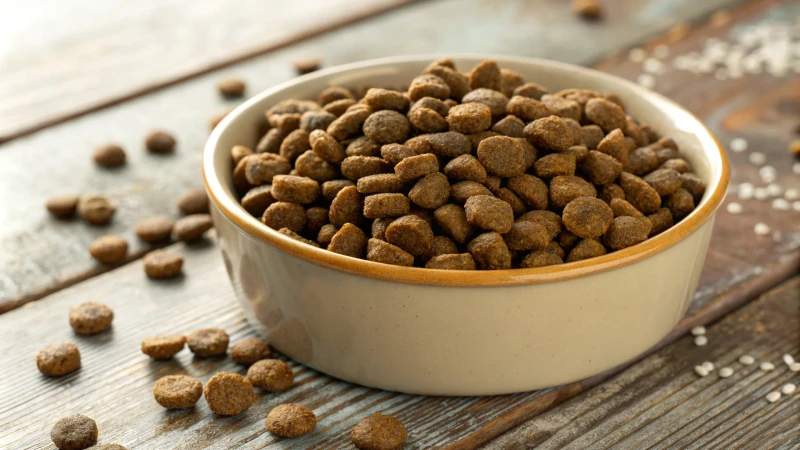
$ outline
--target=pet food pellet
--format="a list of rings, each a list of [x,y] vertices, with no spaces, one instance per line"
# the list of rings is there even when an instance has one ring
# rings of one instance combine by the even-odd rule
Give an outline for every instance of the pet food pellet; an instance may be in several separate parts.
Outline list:
[[[251,214],[257,217],[261,217],[269,206],[277,201],[271,193],[271,185],[265,184],[251,189],[242,197],[241,202],[242,206]]]
[[[413,266],[414,262],[414,256],[398,247],[394,245],[372,237],[368,242],[367,247],[367,259],[374,262],[403,266]]]
[[[116,209],[106,197],[94,195],[80,198],[77,203],[77,211],[80,217],[86,222],[92,225],[104,225],[108,223],[114,214]]]
[[[614,198],[608,203],[612,210],[615,218],[621,216],[640,217],[644,217],[644,215],[626,201],[618,198]]]
[[[530,221],[542,224],[548,231],[552,240],[562,231],[562,221],[561,216],[551,211],[545,210],[535,210],[528,212],[517,219],[519,221]]]
[[[257,186],[271,183],[274,176],[282,174],[288,174],[291,170],[292,166],[289,160],[282,156],[271,153],[260,153],[253,156],[247,157],[241,160],[237,166],[244,164],[244,175],[248,183],[253,186]]]
[[[719,372],[719,376],[722,378],[727,378],[731,376],[734,372],[732,368],[728,367],[722,367]]]
[[[506,188],[500,188],[495,191],[495,196],[499,199],[511,205],[513,213],[516,216],[524,214],[527,210],[525,203],[514,193],[510,189]]]
[[[176,145],[176,141],[174,137],[166,131],[157,130],[148,134],[145,139],[145,146],[148,151],[155,153],[168,153],[173,151]]]
[[[334,235],[338,232],[338,228],[331,224],[327,224],[322,227],[317,235],[317,241],[322,248],[327,248],[331,241]],[[372,225],[374,226],[375,221]]]
[[[478,183],[482,183],[486,182],[487,176],[487,172],[485,168],[478,159],[471,155],[461,155],[449,161],[443,169],[443,173],[449,178],[453,180],[464,181],[472,181]]]
[[[533,145],[554,151],[563,151],[572,146],[574,142],[571,130],[564,119],[553,115],[548,116],[550,117],[539,118],[528,124],[523,131],[525,138],[533,144]]]
[[[628,151],[624,136],[621,130],[615,129],[602,138],[597,144],[597,150],[611,156],[624,165],[628,165]],[[657,163],[657,158],[651,149],[646,149],[650,152],[644,154],[649,157],[644,168],[639,169],[638,159],[630,163],[638,171],[643,171],[649,168],[654,167]]]
[[[472,255],[468,253],[464,253],[460,254],[443,254],[432,257],[431,259],[427,261],[425,267],[430,269],[451,270],[476,270],[476,264]]]
[[[577,243],[569,253],[565,262],[571,262],[578,261],[604,255],[606,254],[606,250],[604,246],[596,240],[590,239],[583,239]]]
[[[681,181],[681,187],[687,190],[693,197],[696,204],[700,202],[705,191],[705,185],[701,179],[696,175],[692,173],[680,173]]]
[[[771,230],[769,226],[763,223],[757,223],[754,227],[754,231],[756,235],[761,236],[765,236],[770,234]]]
[[[478,160],[486,169],[490,173],[503,177],[512,177],[523,174],[525,170],[525,158],[523,146],[516,139],[505,136],[496,136],[485,139],[478,144],[477,154]]]
[[[172,252],[164,250],[156,250],[145,255],[143,259],[143,265],[146,275],[150,278],[157,279],[174,277],[181,272],[183,264],[183,260],[182,256]]]
[[[410,210],[410,205],[409,198],[400,193],[383,193],[365,196],[363,216],[370,219],[375,219],[389,217],[398,217],[407,214]]]
[[[385,415],[376,412],[358,422],[351,432],[350,437],[351,442],[360,450],[393,450],[401,448],[407,439],[407,431],[403,424],[395,417],[389,415]]]
[[[492,131],[509,137],[520,138],[524,137],[523,131],[525,126],[524,122],[518,118],[512,115],[509,115],[495,123],[492,127]]]
[[[442,100],[449,99],[451,92],[449,85],[441,78],[432,74],[425,74],[417,77],[412,80],[407,93],[410,100],[415,102],[425,97],[430,97]]]
[[[530,268],[543,267],[552,265],[563,264],[563,259],[559,256],[547,251],[534,251],[525,256],[520,263],[520,267],[525,268]]]
[[[326,132],[322,130],[315,130],[310,132],[309,137],[309,141],[312,151],[325,161],[335,163],[339,163],[345,158],[346,154],[344,149],[341,144],[332,137]]]
[[[395,173],[400,180],[404,182],[413,180],[438,171],[439,167],[438,159],[432,154],[424,154],[405,158],[396,164],[394,168]]]
[[[48,345],[38,352],[36,359],[37,368],[44,375],[53,377],[66,375],[73,372],[81,367],[81,356],[77,346],[75,344],[67,342],[60,342]]]
[[[653,214],[661,207],[661,198],[656,190],[651,187],[647,182],[637,176],[623,171],[620,175],[620,184],[626,195],[626,200],[644,214]],[[683,213],[684,204],[676,204],[675,207]],[[692,203],[693,210],[693,199],[689,193],[685,191]],[[682,197],[678,200],[684,200]]]
[[[595,197],[597,193],[593,185],[582,178],[575,176],[557,176],[552,179],[550,183],[549,194],[552,204],[556,207],[562,209],[571,201],[579,197]]]
[[[706,335],[706,328],[703,326],[696,326],[691,329],[691,334],[694,336]]]
[[[509,231],[503,235],[504,240],[507,246],[510,250],[523,251],[529,251],[544,250],[550,241],[549,231],[542,224],[530,221],[518,221],[514,223]]]
[[[192,331],[186,336],[189,349],[198,357],[211,357],[225,354],[227,350],[229,342],[229,337],[225,330],[218,328],[205,328]]]
[[[568,153],[552,153],[536,160],[534,164],[534,172],[537,177],[544,178],[550,178],[563,175],[574,175],[576,167],[576,159],[575,155]]]
[[[247,379],[255,386],[270,392],[280,392],[288,390],[292,386],[294,379],[294,375],[290,366],[281,360],[273,359],[262,359],[253,363],[247,371]]]
[[[426,70],[425,72],[436,76],[443,80],[450,90],[450,99],[461,100],[465,94],[470,91],[469,78],[465,75],[448,66],[440,65],[434,65]]]
[[[464,243],[474,234],[475,229],[467,220],[466,212],[463,207],[455,204],[447,204],[437,208],[434,212],[434,218],[445,233],[459,243]]]
[[[431,247],[430,252],[421,258],[429,258],[436,256],[447,254],[455,254],[459,253],[459,249],[457,245],[450,237],[439,235],[435,236],[431,243]]]
[[[480,103],[474,102],[472,103],[467,103],[455,106],[451,108],[446,118],[451,130],[466,134],[476,133],[487,130],[491,127],[492,112],[490,107]]]
[[[298,75],[302,75],[314,72],[321,68],[321,60],[318,58],[309,58],[294,61],[292,65],[295,71]]]
[[[682,174],[690,171],[691,167],[688,162],[680,158],[674,158],[668,160],[659,166],[658,167],[662,169],[672,169]]]
[[[487,175],[486,181],[482,184],[492,193],[500,189],[501,184],[503,180],[502,178],[496,175]]]
[[[295,163],[295,168],[296,174],[291,172],[290,175],[297,175],[309,178],[319,183],[331,181],[340,177],[339,169],[334,165],[325,160],[311,150],[308,150],[298,157]]]
[[[318,99],[319,104],[323,105],[327,105],[333,102],[343,100],[354,100],[354,97],[352,93],[349,89],[339,86],[332,86],[325,89],[319,94]]]
[[[75,195],[62,195],[60,196],[52,197],[46,201],[46,209],[54,216],[58,218],[68,218],[74,215],[79,201],[79,197]]]
[[[537,210],[543,210],[547,208],[548,204],[548,187],[542,180],[532,175],[527,174],[523,174],[508,179],[506,182],[508,188],[522,200],[527,205]]]
[[[126,160],[126,153],[119,145],[113,144],[105,144],[95,149],[93,155],[93,159],[96,164],[103,167],[117,167],[123,165]]]
[[[584,112],[587,119],[599,126],[607,133],[619,128],[620,129],[625,128],[626,124],[626,118],[623,109],[618,105],[604,98],[592,98],[586,103]]]
[[[640,147],[628,153],[625,165],[625,171],[638,176],[644,175],[650,172],[659,166],[658,164],[659,160],[658,157],[652,149],[648,147]],[[662,168],[672,168],[675,166],[668,160],[660,166]]]
[[[775,369],[775,367],[773,363],[769,362],[762,362],[759,367],[760,367],[761,370],[766,371],[770,371]]]
[[[244,94],[246,86],[245,82],[241,79],[237,77],[229,77],[218,81],[217,86],[219,91],[222,96],[231,98],[240,97]]]
[[[304,131],[310,133],[316,130],[326,130],[331,123],[336,120],[337,116],[327,111],[321,110],[323,111],[307,111],[300,116],[299,128]]]
[[[163,336],[154,336],[144,338],[141,343],[141,351],[148,356],[156,360],[166,360],[171,358],[183,349],[187,340],[185,336],[181,335],[165,335]]]
[[[625,200],[625,194],[623,189],[619,185],[615,184],[608,184],[602,186],[598,194],[598,198],[610,204],[613,199]]]
[[[540,100],[543,95],[549,94],[549,90],[546,88],[536,83],[532,82],[528,82],[516,88],[513,93],[513,96],[519,96]]]
[[[646,218],[641,218],[626,216],[621,216],[614,219],[607,231],[604,238],[604,242],[606,246],[613,250],[618,250],[629,247],[644,241],[648,238],[652,225]]]
[[[565,119],[570,119],[571,128],[576,131],[580,131],[580,126],[579,122],[582,116],[581,106],[576,101],[550,95],[546,95],[541,98],[541,102],[551,110],[554,115],[561,117]],[[577,142],[575,143],[580,143],[580,136],[576,136]]]
[[[176,221],[173,228],[173,238],[180,241],[189,242],[198,239],[207,231],[213,227],[210,215],[206,214],[191,214],[193,215],[188,215]]]
[[[614,219],[614,213],[610,206],[601,200],[593,197],[578,197],[566,204],[563,210],[562,219],[564,226],[572,233],[580,237],[590,239],[599,237],[606,233],[613,221],[618,220],[622,218]],[[626,220],[621,220],[615,228],[614,237],[614,243],[620,244],[624,241],[623,237],[639,236],[638,230],[629,229],[632,225]],[[635,223],[640,223],[638,219],[634,219]],[[645,231],[644,238],[648,235]]]
[[[340,179],[336,179],[338,180],[333,180],[322,183],[321,188],[322,195],[325,200],[332,202],[341,190],[349,186],[356,186],[351,180]]]
[[[480,88],[485,88],[500,91],[501,89],[502,77],[500,69],[495,61],[487,60],[480,63],[473,68],[469,75],[469,86],[472,90]]]
[[[262,217],[262,221],[268,226],[276,230],[283,228],[287,228],[296,232],[300,232],[306,227],[307,219],[305,208],[301,205],[293,203],[281,202],[274,202],[265,211]]]
[[[644,180],[653,187],[660,196],[664,197],[672,194],[682,187],[683,181],[681,174],[674,170],[670,169],[658,169],[644,176]]]
[[[448,179],[444,174],[436,172],[428,174],[418,181],[411,189],[408,194],[408,199],[418,206],[428,209],[435,209],[445,204],[450,196],[450,185]]]
[[[709,372],[705,367],[701,365],[698,365],[694,367],[694,369],[695,373],[700,376],[703,377],[708,376]]]
[[[385,237],[388,242],[397,246],[409,253],[415,256],[421,256],[427,254],[430,250],[432,241],[434,237],[433,232],[429,223],[423,219],[416,215],[411,214],[399,218],[393,221],[387,228],[385,232]]]
[[[777,402],[781,397],[781,393],[777,391],[772,391],[766,395],[766,400],[771,403]]]
[[[425,141],[430,148],[430,151],[436,155],[448,158],[454,158],[463,154],[468,154],[472,151],[473,147],[468,137],[460,133],[452,131],[430,134],[425,136]],[[407,140],[406,145],[410,144]],[[438,171],[438,163],[437,168]]]
[[[514,215],[512,207],[504,201],[493,196],[483,195],[470,196],[466,201],[464,206],[468,223],[483,229],[495,231],[502,234],[509,232],[514,222]]]
[[[396,174],[390,173],[385,174],[377,174],[359,178],[356,185],[359,193],[364,194],[391,193],[398,193],[404,190],[404,184]]]
[[[796,385],[792,383],[787,383],[782,386],[781,389],[782,394],[786,395],[790,395],[794,393],[796,389]]]
[[[371,156],[349,156],[342,161],[341,166],[342,175],[351,180],[356,181],[363,177],[391,171],[389,164],[382,158]]]
[[[317,423],[317,419],[315,415],[310,409],[298,404],[282,404],[272,409],[269,413],[266,420],[266,429],[271,433],[284,438],[295,438],[306,434],[314,430]]]
[[[277,200],[283,202],[305,204],[312,203],[319,197],[320,191],[320,187],[317,181],[307,177],[287,175],[276,175],[273,179],[271,192],[273,197]]]
[[[175,222],[174,220],[165,217],[157,216],[142,220],[135,225],[135,233],[140,239],[146,242],[157,242],[166,240],[170,238]]]
[[[377,88],[370,88],[367,92],[363,100],[365,104],[372,108],[374,111],[389,110],[402,111],[407,109],[409,104],[409,100],[402,92]]]
[[[92,302],[86,302],[70,309],[69,314],[69,321],[71,326],[76,333],[83,335],[91,335],[99,333],[110,328],[114,315],[112,309],[103,304]]]
[[[229,416],[238,414],[248,409],[255,400],[255,396],[252,384],[245,378],[238,374],[230,372],[220,372],[213,376],[206,384],[204,391],[204,396],[209,407],[214,413],[223,416]]]
[[[476,262],[478,267],[485,270],[490,270],[507,269],[511,268],[511,254],[501,235],[493,231],[481,234],[471,240],[467,246],[468,252],[472,255]]]
[[[209,201],[207,193],[204,189],[190,189],[181,196],[176,205],[183,215],[199,214],[207,214],[209,211]]]
[[[473,103],[481,104],[489,108],[491,116],[500,116],[506,113],[509,98],[501,92],[492,89],[484,88],[478,88],[467,93],[462,100],[463,106]],[[488,129],[488,126],[482,129]],[[524,100],[520,101],[524,103]],[[472,131],[472,133],[477,131]]]
[[[114,235],[108,235],[99,237],[93,241],[89,248],[90,255],[96,260],[105,264],[113,264],[124,260],[127,254],[128,244],[122,237]]]
[[[282,228],[276,231],[279,233],[297,241],[319,248],[319,245],[315,242],[311,240],[307,239],[295,232],[286,228]]]
[[[326,130],[328,134],[336,140],[341,141],[361,130],[362,125],[372,112],[371,108],[365,105],[360,107],[356,103],[333,122]]]
[[[408,118],[412,126],[417,130],[426,133],[442,132],[448,130],[448,124],[447,120],[434,110],[422,107],[416,107],[411,110],[408,115]]]
[[[232,360],[238,363],[248,365],[252,364],[258,361],[269,357],[271,350],[269,345],[261,339],[253,337],[250,337],[238,342],[231,347],[231,356]]]
[[[506,105],[506,110],[508,114],[515,116],[526,122],[530,122],[545,118],[552,116],[553,112],[543,103],[540,100],[520,95],[516,95],[509,99]]]
[[[328,208],[320,207],[312,207],[306,210],[307,222],[306,229],[309,234],[316,235],[321,229],[325,225],[329,223],[329,212]]]
[[[752,356],[748,355],[741,355],[738,360],[741,364],[747,365],[751,365],[756,362],[755,361],[755,360]]]
[[[573,13],[585,19],[592,20],[596,20],[602,16],[602,9],[598,0],[573,0],[571,6]]]
[[[702,335],[694,337],[694,342],[696,346],[704,346],[707,344],[708,340],[706,336]]]
[[[410,131],[410,124],[407,118],[403,114],[390,110],[381,110],[370,115],[365,121],[363,125],[363,131],[365,135],[378,144],[384,144],[404,142]]]
[[[345,223],[336,233],[331,239],[327,249],[330,251],[355,258],[364,259],[366,252],[368,238],[361,229],[351,223]]]
[[[548,246],[544,251],[558,256],[563,261],[567,255],[565,251],[556,241],[551,241]],[[588,253],[587,250],[593,251],[591,248],[584,246],[580,253],[584,255]],[[574,246],[577,247],[577,245]]]
[[[285,138],[288,133],[285,132],[278,128],[272,128],[264,134],[264,136],[260,139],[255,148],[255,153],[259,154],[264,153],[268,153],[275,154],[279,153],[281,143]]]
[[[88,417],[83,415],[79,414],[65,417],[58,420],[51,430],[50,435],[52,441],[59,450],[84,450],[96,444],[98,437],[98,429],[95,421]]]
[[[361,223],[363,216],[364,201],[363,197],[358,191],[356,186],[350,185],[340,189],[333,200],[329,209],[329,216],[331,224],[340,228],[346,223],[351,223],[357,225]],[[305,225],[299,229],[293,229],[293,231],[300,232]]]
[[[599,151],[592,150],[587,153],[580,166],[583,171],[588,177],[591,182],[598,185],[604,185],[613,183],[621,172],[624,166],[615,158]]]
[[[192,408],[203,394],[202,382],[192,377],[185,375],[169,375],[160,378],[154,383],[153,390],[153,394],[155,399],[158,404],[167,409],[185,409]]]
[[[281,143],[279,151],[280,156],[293,163],[298,157],[311,148],[310,139],[310,133],[304,130],[296,129],[288,134]]]

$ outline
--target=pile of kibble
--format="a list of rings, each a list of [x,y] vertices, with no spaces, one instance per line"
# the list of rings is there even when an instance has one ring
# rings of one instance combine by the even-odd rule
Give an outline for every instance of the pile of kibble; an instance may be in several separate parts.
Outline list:
[[[692,211],[706,189],[672,139],[662,136],[625,113],[624,105],[614,93],[601,94],[587,89],[568,89],[552,93],[548,89],[490,61],[481,62],[468,73],[459,72],[450,58],[434,62],[403,91],[370,87],[360,100],[347,87],[328,87],[315,100],[285,100],[265,111],[269,128],[254,150],[240,145],[232,147],[233,181],[244,208],[270,227],[298,241],[344,255],[387,264],[456,270],[530,268],[583,260],[632,246],[668,229]]]

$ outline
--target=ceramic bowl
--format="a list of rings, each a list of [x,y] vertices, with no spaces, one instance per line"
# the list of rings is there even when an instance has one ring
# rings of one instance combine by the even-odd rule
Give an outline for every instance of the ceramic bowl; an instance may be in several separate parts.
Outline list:
[[[670,100],[621,78],[577,66],[530,58],[493,55],[466,55],[455,58],[458,67],[466,71],[481,60],[492,59],[553,91],[577,87],[619,94],[631,116],[642,119],[661,133],[674,139],[707,187],[703,200],[689,216],[667,231],[640,244],[598,258],[542,268],[493,271],[446,271],[385,265],[343,256],[292,240],[267,227],[240,207],[232,183],[230,149],[236,144],[254,147],[265,120],[264,111],[279,101],[291,98],[313,98],[327,86],[405,86],[437,56],[433,55],[395,57],[340,66],[299,77],[258,94],[230,113],[211,134],[205,149],[203,165],[205,184],[212,202],[212,214],[229,277],[249,319],[278,350],[297,361],[338,378],[366,386],[408,393],[442,395],[493,395],[532,390],[574,381],[605,371],[647,350],[665,336],[684,314],[694,294],[709,243],[715,212],[724,196],[730,174],[726,156],[711,133],[697,118]]]

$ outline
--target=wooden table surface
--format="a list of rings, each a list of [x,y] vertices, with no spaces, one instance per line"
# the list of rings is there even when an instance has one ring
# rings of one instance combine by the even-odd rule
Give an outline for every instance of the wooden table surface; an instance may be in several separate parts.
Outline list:
[[[747,155],[759,150],[777,171],[776,182],[784,188],[800,188],[786,145],[800,136],[800,75],[752,74],[729,80],[677,70],[670,63],[676,56],[701,51],[709,39],[734,40],[751,25],[797,22],[800,2],[769,0],[605,0],[606,19],[590,24],[571,15],[566,0],[486,0],[254,2],[169,1],[121,8],[122,2],[89,0],[67,3],[40,0],[36,5],[16,3],[10,15],[0,15],[0,38],[16,43],[0,52],[0,244],[0,381],[0,449],[53,448],[48,432],[57,418],[82,412],[98,421],[101,443],[117,442],[136,449],[354,448],[347,437],[355,422],[375,411],[394,414],[407,426],[409,449],[637,448],[800,448],[800,393],[769,404],[764,395],[788,382],[800,384],[800,373],[790,371],[780,358],[785,353],[800,356],[800,213],[773,209],[769,200],[738,200],[744,212],[735,216],[721,209],[698,289],[689,311],[673,332],[647,354],[605,373],[564,386],[507,396],[456,398],[411,396],[350,385],[291,362],[297,385],[287,393],[262,395],[247,413],[231,418],[216,417],[202,401],[192,412],[166,412],[152,400],[151,383],[165,374],[186,373],[205,381],[218,370],[242,371],[228,359],[195,360],[186,351],[171,362],[152,362],[137,349],[143,336],[214,326],[226,328],[233,342],[257,333],[240,315],[212,231],[203,243],[173,246],[186,257],[185,276],[162,283],[147,281],[138,260],[149,248],[136,240],[131,229],[137,220],[156,214],[177,216],[174,200],[189,187],[200,187],[200,159],[210,116],[237,103],[219,99],[213,81],[231,73],[245,78],[250,95],[293,76],[292,60],[319,57],[328,65],[404,53],[490,52],[545,57],[590,66],[633,80],[643,69],[626,57],[630,47],[651,51],[662,43],[669,48],[665,73],[657,76],[654,89],[682,104],[700,117],[725,145],[738,136],[748,140],[750,151],[731,154],[732,186],[745,182],[764,185]],[[112,225],[98,228],[50,219],[41,205],[53,194],[92,192],[108,194],[119,206]],[[296,401],[311,406],[321,420],[315,432],[294,440],[279,440],[264,430],[264,418],[272,405]],[[37,372],[32,358],[44,344],[61,340],[76,341],[83,354],[83,369],[60,379],[46,379]],[[116,312],[113,331],[90,337],[73,336],[66,317],[69,308],[88,299],[108,303]],[[98,266],[85,251],[94,237],[111,233],[126,236],[132,248],[128,262],[114,267]],[[113,171],[97,169],[90,160],[93,147],[111,140],[127,148],[128,165]],[[143,136],[156,126],[174,132],[179,142],[176,154],[158,158],[141,151]],[[731,378],[697,377],[692,368],[705,360],[736,369]],[[709,345],[697,348],[686,332],[700,323],[708,326]],[[735,362],[742,353],[777,365],[769,372]],[[676,42],[666,32],[676,23],[690,24],[689,34]],[[772,234],[758,237],[752,228],[760,221],[770,226]]]

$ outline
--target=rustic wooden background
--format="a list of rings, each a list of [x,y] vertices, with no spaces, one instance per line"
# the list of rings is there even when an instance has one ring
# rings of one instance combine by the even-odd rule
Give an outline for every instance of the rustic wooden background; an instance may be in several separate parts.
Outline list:
[[[246,414],[232,418],[214,417],[202,401],[191,413],[165,412],[151,398],[152,381],[168,373],[189,373],[205,381],[218,370],[242,370],[229,360],[193,360],[187,350],[175,362],[153,363],[137,351],[142,336],[214,325],[226,328],[234,341],[255,334],[238,311],[213,238],[202,244],[176,248],[186,256],[185,276],[165,283],[148,283],[137,260],[148,248],[134,238],[131,227],[139,219],[156,214],[178,216],[174,202],[188,187],[200,187],[200,159],[210,116],[237,103],[220,99],[213,82],[229,73],[246,78],[250,95],[293,76],[292,60],[320,57],[326,66],[401,53],[491,52],[552,58],[598,68],[634,80],[642,68],[626,59],[628,48],[668,44],[672,55],[701,50],[709,37],[733,38],[748,25],[800,17],[800,1],[606,0],[606,19],[590,24],[571,15],[566,0],[511,1],[487,0],[255,2],[174,1],[121,6],[116,1],[18,3],[0,16],[0,42],[13,42],[0,50],[0,196],[0,313],[0,359],[0,448],[51,448],[49,429],[60,416],[82,412],[98,420],[102,442],[119,442],[131,448],[295,448],[352,448],[347,437],[354,423],[374,410],[396,414],[410,430],[406,448],[688,448],[797,448],[800,444],[800,402],[797,395],[769,405],[763,395],[788,381],[798,382],[800,375],[777,363],[786,351],[800,357],[800,252],[800,214],[774,210],[767,201],[743,201],[744,214],[720,212],[698,292],[687,316],[661,344],[637,361],[580,382],[541,391],[486,398],[439,398],[402,395],[348,385],[295,364],[297,386],[287,393],[263,396]],[[776,168],[781,186],[800,188],[786,144],[800,137],[800,76],[752,75],[725,81],[668,68],[654,89],[680,102],[703,119],[724,143],[742,136]],[[94,192],[110,195],[119,206],[111,226],[88,227],[78,221],[56,221],[41,207],[52,194]],[[263,422],[269,407],[289,400],[311,405],[321,420],[315,432],[298,440],[278,440],[265,431]],[[84,368],[61,379],[46,379],[37,373],[32,356],[47,342],[73,339],[82,349]],[[85,339],[73,336],[65,318],[69,307],[88,299],[106,302],[117,312],[113,332]],[[116,267],[97,266],[85,251],[95,236],[120,233],[132,244],[130,262]],[[771,373],[740,365],[732,378],[696,377],[691,368],[705,360],[728,365],[744,352],[777,365]],[[119,142],[128,150],[128,165],[113,171],[96,169],[89,159],[94,146],[109,141]],[[156,126],[174,132],[179,142],[176,154],[158,157],[143,152],[142,137]],[[758,168],[747,161],[747,153],[732,153],[733,184],[759,181]],[[709,345],[695,348],[685,331],[697,324],[709,324]],[[678,42],[669,42],[665,31],[678,22],[691,24],[690,34]],[[780,239],[752,233],[759,221],[780,232]],[[730,23],[712,24],[709,17],[724,7],[730,14]]]

